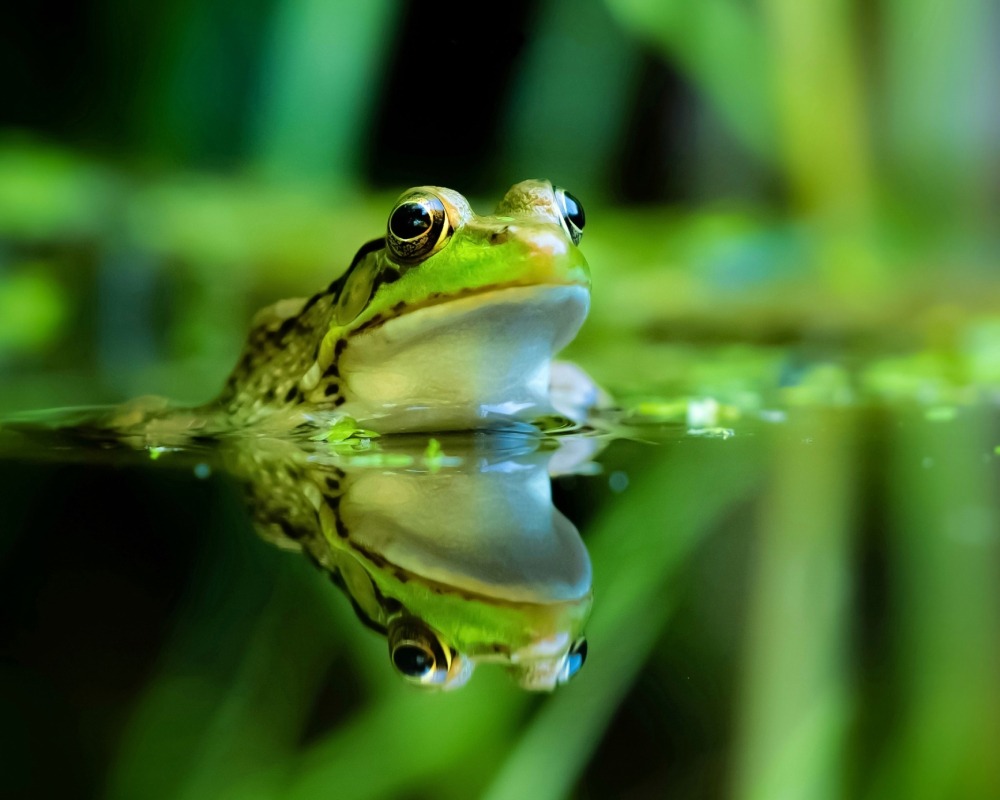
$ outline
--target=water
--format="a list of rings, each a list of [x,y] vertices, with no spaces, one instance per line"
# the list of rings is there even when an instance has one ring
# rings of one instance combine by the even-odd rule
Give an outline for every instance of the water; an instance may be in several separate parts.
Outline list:
[[[948,414],[852,407],[800,409],[733,425],[729,435],[696,435],[684,426],[646,426],[641,440],[565,437],[562,450],[522,437],[439,437],[436,449],[425,438],[362,452],[307,451],[281,443],[151,453],[41,438],[5,442],[0,514],[3,525],[3,677],[8,787],[20,795],[140,797],[655,796],[699,797],[992,796],[1000,786],[988,749],[1000,725],[998,591],[996,415],[972,406]],[[438,658],[428,631],[444,634],[473,670],[445,658],[446,693],[412,685],[392,665],[394,591],[423,626],[395,632],[402,645],[423,644]],[[586,638],[586,664],[552,693],[525,691],[524,684],[559,684],[578,639]],[[345,540],[369,553],[365,569],[352,568],[334,545]],[[414,650],[394,659],[412,667]],[[540,641],[556,655],[538,659]]]

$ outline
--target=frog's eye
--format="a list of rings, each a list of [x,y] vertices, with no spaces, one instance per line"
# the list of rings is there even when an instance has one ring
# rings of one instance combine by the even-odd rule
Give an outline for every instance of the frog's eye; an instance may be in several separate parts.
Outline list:
[[[580,638],[573,645],[567,655],[564,664],[562,672],[559,678],[559,683],[564,683],[572,678],[582,667],[586,661],[587,653],[587,643],[584,638]]]
[[[567,191],[559,187],[554,187],[556,201],[561,215],[562,223],[574,243],[578,245],[582,237],[583,229],[585,225],[585,215],[583,207],[579,200]]]
[[[414,618],[401,618],[390,623],[388,634],[390,657],[395,668],[405,679],[415,684],[431,686],[443,686],[448,683],[453,659],[453,653],[432,630]]]
[[[424,192],[411,192],[400,198],[391,212],[387,226],[387,244],[394,257],[404,263],[411,264],[421,261],[440,249],[447,241],[452,231],[446,210],[441,200],[435,195]]]

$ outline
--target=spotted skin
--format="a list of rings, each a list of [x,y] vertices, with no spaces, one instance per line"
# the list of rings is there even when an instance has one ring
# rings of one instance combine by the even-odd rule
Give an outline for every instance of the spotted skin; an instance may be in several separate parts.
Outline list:
[[[290,408],[305,404],[316,410],[334,410],[346,402],[346,386],[336,365],[348,344],[347,338],[336,338],[331,349],[322,348],[323,340],[335,326],[334,321],[336,307],[349,276],[367,258],[385,247],[384,238],[366,243],[358,252],[345,273],[326,288],[307,299],[283,300],[259,312],[235,368],[229,377],[217,402],[232,422],[250,424],[281,408]],[[373,296],[381,285],[394,282],[401,273],[391,269],[378,272],[372,287]],[[406,306],[399,302],[393,310],[400,313]],[[366,323],[370,326],[381,323],[385,318]]]
[[[305,463],[293,452],[290,458],[275,458],[274,452],[262,457],[250,450],[242,449],[231,454],[234,460],[229,466],[235,473],[244,477],[244,490],[248,506],[251,510],[255,528],[263,539],[284,549],[302,552],[346,594],[358,618],[368,627],[385,635],[385,620],[405,610],[399,599],[385,595],[374,582],[363,576],[356,559],[361,557],[378,569],[391,571],[399,582],[408,583],[410,574],[391,564],[380,554],[368,551],[351,541],[349,532],[339,513],[340,504],[349,487],[350,478],[343,470],[331,465],[318,466]]]
[[[344,402],[340,377],[334,362],[323,363],[318,345],[329,328],[337,295],[326,290],[294,306],[288,301],[284,301],[261,312],[218,402],[230,418],[247,423],[253,422],[276,408],[294,406],[307,402],[321,408],[335,408]],[[319,381],[307,388],[303,381],[305,375],[319,371]],[[334,351],[342,354],[347,340],[339,340]]]

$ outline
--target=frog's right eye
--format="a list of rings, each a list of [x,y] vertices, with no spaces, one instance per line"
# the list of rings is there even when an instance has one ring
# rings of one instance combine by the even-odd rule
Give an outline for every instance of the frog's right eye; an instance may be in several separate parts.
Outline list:
[[[453,651],[443,643],[434,632],[415,618],[407,617],[392,621],[389,626],[388,637],[390,655],[394,668],[409,682],[421,685],[443,687],[449,680],[453,659]]]
[[[585,663],[587,656],[587,643],[585,638],[579,638],[573,645],[567,654],[562,671],[557,682],[565,683],[575,675]]]
[[[585,223],[585,215],[583,207],[579,200],[567,191],[559,187],[553,187],[557,204],[560,212],[563,226],[571,238],[574,244],[579,245]]]
[[[405,194],[397,201],[388,219],[386,240],[390,251],[397,260],[405,264],[414,264],[428,257],[445,245],[452,232],[447,212],[440,198],[433,194],[419,191]]]

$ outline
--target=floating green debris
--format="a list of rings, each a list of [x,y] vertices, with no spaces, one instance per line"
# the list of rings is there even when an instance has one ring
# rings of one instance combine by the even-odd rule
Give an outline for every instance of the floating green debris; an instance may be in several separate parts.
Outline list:
[[[686,397],[668,400],[650,399],[640,401],[631,407],[630,416],[634,421],[664,423],[670,422],[681,423],[693,428],[713,428],[724,422],[733,422],[742,418],[743,412],[738,406],[719,402],[715,397]]]
[[[353,441],[357,442],[374,439],[380,437],[377,432],[359,427],[357,421],[349,416],[335,422],[328,430],[312,438],[313,441],[326,441],[332,444],[343,444]]]
[[[728,439],[735,436],[735,432],[732,428],[718,427],[706,427],[702,428],[689,428],[687,432],[688,436],[693,436],[707,438],[713,438]]]
[[[429,472],[434,473],[438,472],[443,466],[456,466],[462,464],[462,458],[446,455],[439,441],[435,438],[430,438],[424,452],[423,461]]]
[[[687,399],[665,401],[659,400],[649,400],[638,403],[633,409],[633,413],[641,417],[646,417],[662,421],[682,421],[686,419],[689,404]]]
[[[359,455],[353,455],[349,457],[349,461],[352,467],[404,467],[411,466],[414,461],[413,457],[405,454],[377,452],[373,452]]]
[[[424,453],[424,462],[428,469],[432,473],[436,473],[441,467],[444,455],[440,442],[435,438],[430,438]]]

